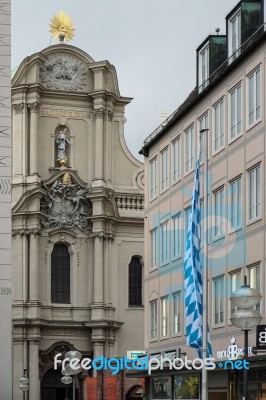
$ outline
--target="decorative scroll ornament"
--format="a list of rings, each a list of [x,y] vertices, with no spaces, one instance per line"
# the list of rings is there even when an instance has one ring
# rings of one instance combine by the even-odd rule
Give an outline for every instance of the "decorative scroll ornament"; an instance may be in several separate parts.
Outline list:
[[[44,218],[40,221],[42,226],[49,229],[64,228],[73,230],[75,229],[79,229],[83,232],[88,225],[88,219],[92,212],[92,208],[91,203],[85,196],[89,189],[87,188],[83,188],[72,182],[69,174],[67,171],[61,179],[62,180],[57,179],[49,188],[45,186],[47,193],[41,200],[41,211],[44,215]]]
[[[87,68],[86,64],[81,61],[75,57],[69,54],[63,54],[57,53],[57,54],[49,56],[46,62],[41,66],[40,71],[40,75],[42,83],[48,88],[61,90],[68,91],[80,91],[85,90],[86,80],[86,76]]]
[[[64,39],[68,40],[72,40],[74,36],[74,33],[75,29],[73,21],[70,16],[63,11],[62,10],[57,14],[56,14],[51,18],[50,23],[50,31],[53,37],[57,39],[61,42],[65,41],[64,40]]]

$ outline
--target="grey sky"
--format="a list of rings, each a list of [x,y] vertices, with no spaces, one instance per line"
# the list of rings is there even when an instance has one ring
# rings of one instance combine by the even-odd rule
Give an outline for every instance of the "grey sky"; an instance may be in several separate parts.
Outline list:
[[[221,33],[225,33],[225,16],[238,2],[234,0],[192,0],[188,1],[178,0],[57,0],[12,0],[12,68],[16,66],[27,56],[39,51],[48,46],[50,42],[49,23],[51,17],[62,9],[73,17],[76,27],[75,37],[71,44],[84,50],[96,61],[107,60],[115,66],[117,73],[121,95],[135,98],[126,109],[125,135],[127,144],[132,153],[139,158],[137,153],[142,146],[143,141],[161,122],[160,114],[163,110],[169,115],[177,108],[195,86],[196,72],[196,47],[211,33],[215,33],[215,27],[221,27]]]

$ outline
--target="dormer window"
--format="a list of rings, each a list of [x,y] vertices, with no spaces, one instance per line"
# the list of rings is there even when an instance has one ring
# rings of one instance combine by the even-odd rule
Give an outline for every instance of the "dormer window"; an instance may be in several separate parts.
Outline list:
[[[209,41],[202,49],[199,53],[199,85],[200,91],[201,91],[206,88],[209,82],[208,83],[209,73]]]
[[[229,55],[228,53],[229,61],[230,64],[235,58],[239,56],[240,52],[241,40],[241,11],[239,8],[236,13],[229,19],[228,46]]]

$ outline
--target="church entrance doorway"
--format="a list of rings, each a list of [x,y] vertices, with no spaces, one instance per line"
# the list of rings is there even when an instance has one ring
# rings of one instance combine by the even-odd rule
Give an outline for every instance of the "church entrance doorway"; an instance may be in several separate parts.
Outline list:
[[[41,400],[73,400],[73,388],[72,384],[68,385],[63,384],[61,381],[62,375],[60,370],[49,369],[44,375],[41,382]],[[76,388],[76,396],[75,400],[80,400],[80,395],[79,390],[80,389]]]

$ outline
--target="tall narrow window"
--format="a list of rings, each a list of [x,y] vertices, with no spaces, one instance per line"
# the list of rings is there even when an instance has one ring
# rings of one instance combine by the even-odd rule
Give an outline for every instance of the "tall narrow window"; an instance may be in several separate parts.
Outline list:
[[[151,340],[157,339],[158,335],[158,317],[157,300],[150,303],[150,334]]]
[[[260,293],[260,265],[258,264],[256,264],[248,268],[248,283],[250,286],[252,288],[257,289]],[[254,307],[254,308],[258,310],[260,309],[260,304],[259,304]]]
[[[205,143],[205,139],[206,131],[201,132],[202,130],[207,129],[208,129],[208,113],[205,113],[199,120],[199,132],[200,150],[200,162],[204,162],[204,153],[205,147],[204,149]]]
[[[156,197],[157,195],[157,178],[158,180],[157,173],[158,175],[157,168],[157,157],[150,161],[150,199],[152,199]]]
[[[161,299],[161,336],[163,337],[168,336],[169,310],[169,305],[168,296],[166,296]]]
[[[230,19],[229,22],[229,52],[230,62],[231,62],[240,54],[241,36],[241,13],[239,9]]]
[[[251,125],[253,124],[260,119],[261,115],[260,83],[260,69],[258,69],[252,73],[248,78],[248,93],[249,97],[248,106],[248,124]]]
[[[194,127],[192,126],[186,130],[185,133],[185,172],[187,173],[193,170],[194,154]]]
[[[185,244],[186,242],[188,229],[189,223],[190,214],[191,210],[191,207],[188,207],[188,208],[184,210],[184,226],[185,240]]]
[[[166,264],[169,260],[169,238],[168,221],[167,221],[162,224],[161,225],[161,259],[162,265]]]
[[[241,89],[241,85],[240,85],[234,89],[230,92],[230,97],[231,105],[230,110],[231,114],[230,125],[230,139],[232,140],[238,136],[241,132],[242,128],[242,104]]]
[[[165,190],[169,185],[169,170],[168,151],[168,147],[161,152],[161,190]]]
[[[172,146],[173,154],[173,182],[175,182],[179,180],[181,175],[181,166],[180,159],[181,161],[180,146],[180,137],[179,137],[173,142]]]
[[[234,272],[230,274],[230,294],[231,294],[235,291],[241,287],[241,270]],[[236,311],[237,308],[235,306],[234,307],[230,301],[231,305],[231,316],[235,310]]]
[[[55,244],[51,256],[51,302],[53,303],[70,304],[70,256],[67,245],[62,244]]]
[[[224,277],[222,276],[223,277],[215,278],[213,283],[214,287],[214,323],[216,324],[220,324],[224,322]]]
[[[241,190],[241,178],[238,178],[230,183],[230,217],[231,229],[235,230],[241,228],[242,224],[242,211]]]
[[[220,150],[220,149],[224,147],[224,101],[222,100],[214,106],[214,152],[216,152]]]
[[[176,335],[180,333],[181,331],[181,291],[180,291],[173,294],[173,334]]]
[[[205,226],[204,215],[204,200],[203,197],[200,201],[200,246],[203,247],[204,243],[205,240],[207,240],[207,238],[205,238],[204,231]],[[206,234],[207,236],[207,231]]]
[[[249,171],[249,219],[250,221],[261,216],[261,192],[260,165],[256,166],[256,167]]]
[[[173,229],[173,257],[174,259],[180,257],[181,257],[181,217],[180,213],[179,213],[172,217]]]
[[[225,231],[224,226],[224,188],[222,187],[214,193],[214,214],[215,212],[214,219],[214,238],[218,238],[224,236]]]
[[[129,265],[129,306],[138,306],[136,307],[142,306],[142,266],[140,257],[137,256],[133,256]]]
[[[154,229],[150,231],[150,266],[151,270],[158,268],[157,257],[157,228],[154,228]]]
[[[201,91],[206,88],[207,84],[208,86],[209,70],[209,43],[207,43],[199,53],[199,87],[200,91]]]

